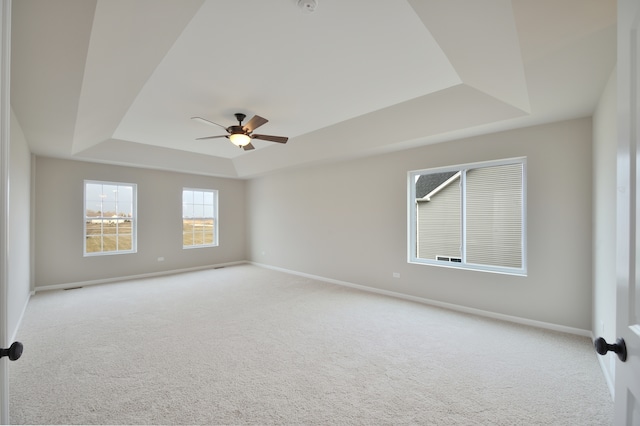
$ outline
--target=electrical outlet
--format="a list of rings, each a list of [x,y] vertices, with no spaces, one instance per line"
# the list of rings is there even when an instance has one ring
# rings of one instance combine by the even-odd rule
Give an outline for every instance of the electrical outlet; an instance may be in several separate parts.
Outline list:
[[[400,278],[400,273],[396,272],[393,273],[393,278]]]
[[[165,258],[163,257],[158,257],[157,260],[159,262],[164,262]]]

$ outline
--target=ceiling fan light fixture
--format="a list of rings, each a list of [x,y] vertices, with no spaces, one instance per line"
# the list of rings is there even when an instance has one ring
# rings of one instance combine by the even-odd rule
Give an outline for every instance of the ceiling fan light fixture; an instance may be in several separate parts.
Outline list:
[[[231,142],[235,145],[239,147],[242,147],[248,145],[251,141],[251,137],[245,134],[241,133],[235,133],[228,136]]]

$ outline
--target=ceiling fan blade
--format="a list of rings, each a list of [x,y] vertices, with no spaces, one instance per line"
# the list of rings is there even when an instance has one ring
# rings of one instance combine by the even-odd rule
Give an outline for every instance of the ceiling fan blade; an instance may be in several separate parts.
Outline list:
[[[243,129],[247,131],[249,133],[253,132],[254,130],[268,122],[268,120],[264,118],[257,115],[254,115],[247,123],[243,125]]]
[[[265,140],[268,141],[280,143],[285,143],[288,141],[288,137],[277,136],[267,135],[256,134],[252,134],[251,137],[255,139]]]
[[[250,143],[248,144],[243,146],[242,149],[245,151],[252,150],[256,148]]]
[[[191,117],[192,120],[200,122],[205,124],[214,125],[221,127],[226,130],[227,129],[226,127],[214,122],[205,119],[201,117]]]
[[[228,136],[226,135],[220,135],[216,136],[212,136],[206,137],[196,138],[196,140],[202,140],[218,138],[225,138]]]

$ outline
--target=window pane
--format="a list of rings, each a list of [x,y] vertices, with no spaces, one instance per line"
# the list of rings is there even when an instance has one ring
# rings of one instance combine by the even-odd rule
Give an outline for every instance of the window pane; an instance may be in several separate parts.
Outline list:
[[[440,257],[461,257],[461,200],[460,173],[453,172],[426,174],[420,175],[416,181],[416,212],[417,234],[417,258],[436,260]]]
[[[94,206],[93,206],[89,204],[91,203],[87,202],[85,213],[86,218],[89,218],[100,217],[101,214],[100,209],[100,205],[98,204]]]
[[[193,205],[191,204],[183,204],[183,217],[186,218],[190,218],[194,217]]]
[[[197,232],[193,234],[193,245],[202,245],[204,244],[203,235],[201,232]]]
[[[467,174],[466,211],[467,228],[466,233],[467,262],[478,264],[518,268],[522,267],[522,164],[510,164],[469,170]]]
[[[91,253],[103,251],[101,249],[101,243],[102,239],[100,235],[94,235],[92,236],[87,236],[86,239],[86,252]]]
[[[130,234],[119,234],[118,237],[118,250],[131,250],[132,248],[132,235]]]
[[[116,215],[116,202],[114,201],[104,201],[102,204],[102,213],[103,217],[111,217],[115,215]]]
[[[183,203],[186,204],[193,204],[193,191],[187,190],[183,190]]]
[[[91,202],[91,204],[101,201],[103,199],[99,196],[102,194],[102,185],[100,184],[87,184],[86,187],[86,192],[85,197],[87,201],[87,202]]]
[[[128,234],[130,237],[132,234],[132,230],[133,232],[131,220],[130,221],[126,219],[120,219],[120,221],[117,225],[117,230],[118,234]]]
[[[128,199],[126,200],[119,200],[117,208],[117,212],[118,216],[125,217],[131,217],[133,213],[133,203]]]
[[[118,200],[120,203],[124,202],[128,200],[132,200],[133,196],[133,188],[129,186],[119,186],[117,187],[118,195]]]
[[[203,202],[204,204],[213,205],[214,200],[214,196],[213,192],[204,192],[203,196],[204,196]]]
[[[194,204],[198,204],[202,205],[204,202],[204,193],[201,191],[194,191],[193,194],[194,199],[193,202]]]
[[[111,202],[115,202],[116,200],[116,194],[118,189],[118,185],[111,185],[105,184],[104,186],[103,184],[103,189],[102,194],[104,198],[104,201]]]
[[[104,234],[102,240],[103,240],[103,244],[102,251],[105,252],[112,251],[116,251],[117,249],[117,236],[112,234]]]
[[[210,245],[214,243],[214,233],[213,220],[203,220],[200,224],[200,228],[199,232],[201,233],[202,237],[202,244]]]
[[[92,219],[86,223],[86,235],[101,235],[102,233],[102,220],[98,219]]]

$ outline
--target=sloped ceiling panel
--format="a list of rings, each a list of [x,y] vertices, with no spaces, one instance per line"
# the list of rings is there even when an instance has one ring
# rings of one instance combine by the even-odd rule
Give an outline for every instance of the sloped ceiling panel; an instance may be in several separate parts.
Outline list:
[[[13,3],[11,103],[30,147],[34,154],[221,176],[246,178],[285,168],[375,154],[489,132],[590,115],[615,63],[615,0],[403,0],[388,2],[320,0],[316,13],[303,14],[294,0],[243,0],[21,0]],[[257,132],[291,137],[286,146],[255,140],[255,151],[241,151],[224,138],[198,142],[196,138],[224,133],[223,129],[192,121],[190,117],[201,116],[225,126],[235,124],[233,113],[258,114],[271,120]]]

